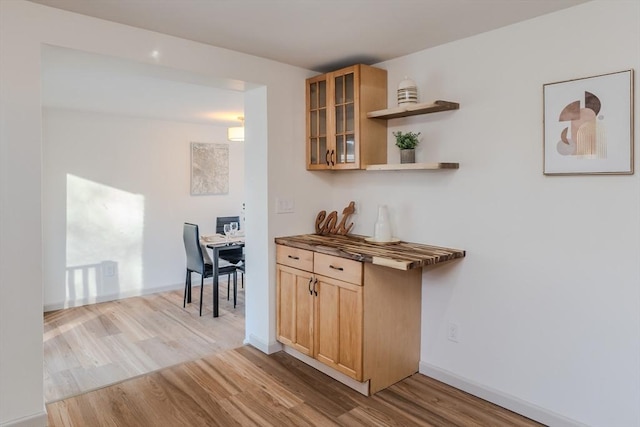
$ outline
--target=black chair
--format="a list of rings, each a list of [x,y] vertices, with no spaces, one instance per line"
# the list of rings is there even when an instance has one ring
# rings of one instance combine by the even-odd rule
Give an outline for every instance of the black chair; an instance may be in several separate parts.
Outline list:
[[[194,272],[201,275],[200,300],[200,316],[202,315],[203,287],[205,278],[213,277],[213,265],[204,261],[202,249],[200,242],[198,225],[188,223],[184,223],[183,232],[183,237],[185,248],[187,261],[186,266],[186,275],[183,307],[186,307],[186,303],[191,301],[191,291],[192,283],[191,276]],[[229,280],[231,274],[233,274],[234,284],[234,309],[236,304],[237,280],[237,266],[232,264],[227,264],[218,268],[218,275],[227,275]]]
[[[243,248],[238,248],[236,249],[231,249],[220,252],[220,259],[221,259],[235,265],[241,273],[242,287],[244,287],[244,257]],[[233,222],[238,222],[238,230],[240,230],[240,225],[239,216],[228,216],[226,217],[216,217],[216,233],[224,235],[224,225]],[[227,294],[229,299],[229,284],[228,286]]]
[[[246,272],[245,271],[246,262],[245,260],[244,253],[241,261],[240,264],[237,265],[237,270],[241,272],[241,285],[243,289],[244,287],[244,276]]]

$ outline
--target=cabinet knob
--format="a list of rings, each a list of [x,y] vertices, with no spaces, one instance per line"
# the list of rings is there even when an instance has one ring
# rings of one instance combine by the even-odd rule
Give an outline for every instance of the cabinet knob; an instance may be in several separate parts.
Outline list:
[[[312,276],[309,280],[308,287],[308,289],[310,293],[310,295],[313,295],[313,292],[311,288],[311,284],[313,280],[313,278]]]
[[[335,150],[332,149],[331,152],[331,157],[330,155],[331,162],[331,166],[334,166],[335,165],[334,158]]]
[[[330,164],[329,158],[330,150],[327,150],[326,152],[325,159],[327,166],[331,165]]]
[[[313,291],[316,297],[318,294],[316,287],[318,281],[317,278],[316,278],[314,282]]]

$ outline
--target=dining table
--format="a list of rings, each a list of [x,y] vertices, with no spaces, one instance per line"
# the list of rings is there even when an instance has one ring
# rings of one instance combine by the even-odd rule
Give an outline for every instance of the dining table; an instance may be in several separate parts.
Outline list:
[[[212,250],[213,278],[213,317],[219,317],[219,277],[218,273],[220,252],[233,249],[244,247],[245,243],[245,237],[243,231],[233,236],[228,237],[224,235],[218,234],[207,236],[202,236],[201,241],[207,248]]]

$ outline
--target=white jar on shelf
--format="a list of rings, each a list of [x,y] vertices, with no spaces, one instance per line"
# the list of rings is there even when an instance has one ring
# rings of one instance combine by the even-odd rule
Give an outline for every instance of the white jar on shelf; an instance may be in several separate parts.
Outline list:
[[[400,82],[398,86],[397,94],[398,106],[401,106],[407,104],[414,104],[418,102],[418,96],[416,83],[411,79],[405,76],[405,79]]]

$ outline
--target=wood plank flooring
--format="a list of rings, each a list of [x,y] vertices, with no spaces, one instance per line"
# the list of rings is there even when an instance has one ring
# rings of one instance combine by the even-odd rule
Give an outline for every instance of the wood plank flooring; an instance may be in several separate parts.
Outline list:
[[[148,374],[111,386],[47,405],[49,426],[234,426],[516,426],[538,426],[535,422],[419,374],[414,375],[371,397],[365,397],[283,352],[267,355],[249,346],[243,346]]]
[[[232,301],[227,301],[226,280],[221,276],[220,295],[220,317],[213,319],[212,314],[212,286],[205,284],[203,316],[198,314],[199,286],[193,288],[194,301],[183,310],[183,290],[125,299],[44,313],[44,365],[45,401],[50,402],[98,388],[163,368],[203,357],[221,351],[241,346],[244,338],[244,290],[238,285],[238,305],[234,310]]]

